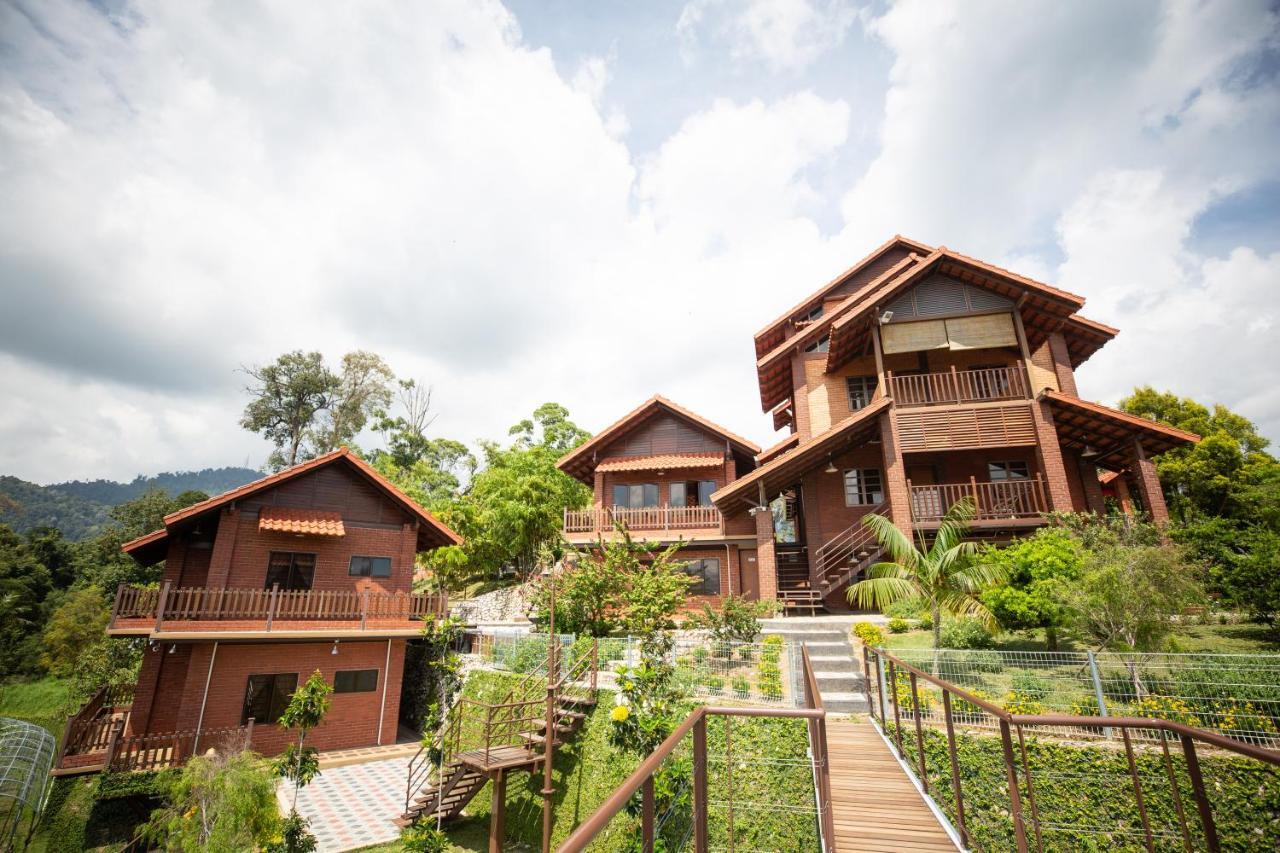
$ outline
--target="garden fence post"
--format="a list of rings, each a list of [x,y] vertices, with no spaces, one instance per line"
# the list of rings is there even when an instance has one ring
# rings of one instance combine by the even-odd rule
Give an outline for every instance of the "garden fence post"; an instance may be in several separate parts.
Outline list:
[[[1098,666],[1095,654],[1092,650],[1087,653],[1095,695],[1095,697],[1098,707],[1100,716],[1105,718],[1109,716],[1106,705]],[[1113,729],[1109,726],[1104,728],[1104,733],[1107,738],[1113,737]]]

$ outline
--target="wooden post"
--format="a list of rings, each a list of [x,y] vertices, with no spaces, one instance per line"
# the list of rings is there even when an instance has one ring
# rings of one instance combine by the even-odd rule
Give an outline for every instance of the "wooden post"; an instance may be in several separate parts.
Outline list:
[[[909,672],[909,681],[912,695],[914,724],[916,733],[917,753],[920,783],[925,794],[929,795],[929,786],[922,728],[922,711],[918,692],[916,672]]]
[[[121,719],[112,727],[107,744],[103,767],[104,771],[110,771],[118,746],[118,740],[124,725],[124,719]]]
[[[693,793],[694,845],[695,853],[708,853],[708,828],[707,824],[708,812],[707,794],[708,790],[706,736],[706,718],[702,715],[694,725],[694,788]]]
[[[118,584],[116,596],[113,603],[109,625],[113,625],[117,618],[121,599],[121,598],[126,585],[125,583]]]
[[[1194,742],[1190,735],[1182,734],[1181,739],[1187,771],[1201,821],[1206,847],[1212,853],[1217,853],[1220,847],[1211,805],[1207,797]]]
[[[170,587],[170,582],[166,581],[162,586],[159,595],[157,603],[155,631],[156,633],[160,632],[163,624],[164,612]]]
[[[981,512],[982,508],[979,489],[977,484],[976,477],[971,475],[969,479],[970,479],[971,490],[975,506],[975,517],[981,517]]]
[[[1003,756],[1006,767],[1006,774],[1010,800],[1010,808],[1015,834],[1016,848],[1019,853],[1027,853],[1028,847],[1022,813],[1021,802],[1009,723],[1002,719],[999,724],[1002,741]]]
[[[361,630],[365,630],[367,622],[369,590],[367,588],[361,592]]]
[[[655,806],[654,783],[652,775],[645,779],[642,788],[642,853],[654,853],[655,847],[655,835],[654,831],[655,817]]]
[[[958,404],[962,402],[962,396],[960,386],[960,382],[957,369],[953,364],[950,369],[953,386],[953,396],[956,403]]]
[[[958,828],[962,843],[967,847],[970,845],[965,820],[961,780],[959,775],[958,760],[949,690],[943,688],[942,697],[950,766],[953,796],[955,804]]]
[[[268,632],[272,630],[273,620],[276,608],[277,597],[279,586],[278,582],[273,584],[269,598],[266,628]]]
[[[504,817],[505,805],[506,778],[505,770],[498,769],[493,780],[490,827],[489,853],[502,853],[503,845],[505,838]]]
[[[248,719],[246,725],[245,750],[249,750],[251,747],[255,721],[255,718],[251,716]]]

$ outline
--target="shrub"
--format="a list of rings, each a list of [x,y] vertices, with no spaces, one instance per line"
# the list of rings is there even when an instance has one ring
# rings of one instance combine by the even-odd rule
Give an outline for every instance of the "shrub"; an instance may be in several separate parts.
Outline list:
[[[709,675],[704,680],[704,684],[710,693],[717,695],[722,691],[724,684],[724,678],[717,675]]]
[[[274,781],[266,765],[258,756],[250,752],[240,752],[229,755],[199,756],[190,759],[180,773],[166,778],[165,806],[155,811],[144,831],[144,836],[164,850],[192,850],[204,848],[215,850],[253,849],[263,846],[279,832],[281,825]]]
[[[917,618],[926,614],[926,608],[921,601],[906,599],[893,602],[883,609],[883,615],[890,618],[901,618],[908,619]]]
[[[898,705],[902,712],[914,714],[916,706],[912,693],[909,673],[896,669],[894,687]],[[919,707],[921,712],[927,712],[933,707],[935,699],[932,691],[928,690],[926,684],[918,680],[916,687],[916,693],[919,699]]]
[[[700,627],[709,629],[713,639],[726,643],[731,641],[744,642],[753,642],[759,631],[759,619],[772,613],[771,603],[764,601],[750,601],[742,597],[731,595],[722,600],[719,611],[704,603],[702,612],[693,614],[686,620],[686,626]]]
[[[750,693],[750,683],[744,676],[737,676],[732,681],[732,686],[735,693],[738,698],[747,698]]]
[[[889,620],[887,624],[888,631],[893,634],[899,634],[907,632],[910,628],[910,623],[905,619],[896,617]]]
[[[1005,710],[1012,714],[1036,715],[1045,713],[1045,706],[1034,697],[1014,689],[1008,693],[1002,703]]]
[[[917,620],[917,628],[921,630],[928,631],[932,630],[933,626],[933,622],[932,617],[928,614],[924,614]]]
[[[956,720],[962,722],[977,722],[983,719],[987,712],[976,705],[965,700],[953,696],[951,701],[952,713]],[[974,689],[967,691],[976,698],[999,704],[995,698],[985,691]]]
[[[1255,743],[1261,740],[1264,745],[1272,745],[1278,733],[1276,725],[1268,715],[1249,702],[1218,703],[1210,726],[1231,738]]]
[[[1000,653],[988,650],[943,649],[937,653],[941,676],[950,680],[958,680],[958,675],[965,672],[992,673],[1002,672],[1005,668]]]
[[[1024,695],[1038,701],[1044,700],[1052,691],[1052,686],[1048,680],[1043,677],[1031,672],[1020,671],[1014,673],[1011,679],[1011,686],[1014,692]]]
[[[1199,718],[1188,703],[1178,698],[1155,695],[1148,695],[1134,703],[1130,711],[1134,716],[1156,718],[1198,727],[1202,725]]]
[[[994,647],[994,640],[983,624],[979,620],[968,618],[947,620],[941,627],[941,640],[943,648],[956,649],[990,649]]]
[[[865,645],[871,647],[878,647],[883,645],[884,641],[884,633],[877,625],[867,622],[856,622],[852,627],[852,633]]]

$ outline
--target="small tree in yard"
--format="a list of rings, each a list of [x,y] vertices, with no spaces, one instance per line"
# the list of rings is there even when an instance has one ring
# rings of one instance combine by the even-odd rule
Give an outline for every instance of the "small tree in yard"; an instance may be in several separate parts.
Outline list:
[[[254,753],[246,751],[225,755],[211,752],[207,755],[194,757],[173,777],[163,793],[165,805],[155,810],[142,830],[142,837],[160,849],[171,851],[241,850],[263,849],[279,833],[280,821],[273,778],[264,761]]]
[[[305,853],[316,848],[316,840],[307,829],[308,821],[300,816],[296,809],[297,793],[319,773],[317,750],[304,744],[307,734],[322,722],[331,705],[330,695],[333,689],[317,669],[294,693],[279,720],[281,727],[298,730],[298,742],[289,745],[285,752],[276,761],[274,767],[277,775],[293,782],[294,787],[290,815],[285,819],[283,827],[283,842],[279,849],[288,853]]]
[[[850,602],[858,606],[882,609],[898,602],[913,602],[927,608],[931,616],[934,647],[940,647],[942,613],[954,617],[975,617],[993,630],[998,624],[993,614],[978,597],[986,588],[1004,580],[1003,567],[976,560],[976,544],[965,540],[976,507],[970,498],[951,504],[938,527],[932,547],[925,551],[923,540],[920,548],[888,518],[872,513],[864,517],[863,523],[871,528],[882,546],[892,556],[892,561],[876,563],[868,568],[867,577],[850,587],[847,594]]]
[[[999,566],[1007,580],[981,593],[981,600],[1006,630],[1045,629],[1047,650],[1058,650],[1060,632],[1070,622],[1070,615],[1062,600],[1067,588],[1079,581],[1084,553],[1080,542],[1062,527],[1048,527],[1004,547],[983,549],[980,559],[989,564]]]
[[[686,626],[709,629],[712,639],[718,642],[732,642],[751,643],[760,632],[760,618],[772,615],[774,610],[769,601],[751,601],[743,597],[730,595],[723,600],[721,607],[718,611],[707,603],[703,603],[703,612],[696,614],[692,614],[686,622]]]

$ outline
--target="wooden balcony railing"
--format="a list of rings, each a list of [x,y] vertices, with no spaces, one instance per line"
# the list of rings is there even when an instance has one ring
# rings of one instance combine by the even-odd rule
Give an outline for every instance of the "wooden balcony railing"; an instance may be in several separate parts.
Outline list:
[[[118,589],[112,619],[112,628],[133,621],[154,621],[156,631],[166,622],[234,621],[263,624],[268,632],[276,622],[301,623],[316,623],[317,628],[331,627],[334,622],[350,623],[347,627],[368,628],[371,623],[410,622],[442,616],[447,610],[447,600],[441,595],[397,592],[381,593],[364,590],[299,590],[195,587],[177,588],[167,583],[158,589],[121,585]]]
[[[615,521],[625,524],[629,530],[638,531],[703,529],[712,528],[719,529],[724,521],[720,512],[715,506],[666,506],[662,507],[630,508],[616,507],[564,511],[564,529],[566,533],[584,533],[607,532],[613,529]]]
[[[1024,399],[1029,397],[1025,371],[1021,365],[1006,367],[960,370],[953,367],[951,371],[901,375],[889,374],[889,382],[894,403],[900,407],[911,407],[935,405],[952,405],[977,402]]]
[[[69,717],[65,730],[60,755],[60,762],[65,756],[95,752],[105,749],[111,734],[122,717],[127,720],[128,710],[133,700],[134,684],[116,684],[101,686],[77,712]]]
[[[975,502],[977,510],[974,521],[983,521],[1034,518],[1049,511],[1043,479],[1038,475],[1034,479],[991,482],[979,482],[972,477],[969,482],[915,486],[908,481],[913,519],[917,523],[938,522],[953,504],[967,497]]]

